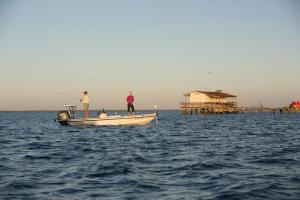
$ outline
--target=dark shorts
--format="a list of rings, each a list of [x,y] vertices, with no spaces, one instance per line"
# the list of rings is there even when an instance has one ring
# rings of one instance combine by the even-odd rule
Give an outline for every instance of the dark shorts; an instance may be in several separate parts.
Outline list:
[[[131,109],[132,112],[136,112],[135,111],[133,104],[127,104],[128,111],[129,113]]]

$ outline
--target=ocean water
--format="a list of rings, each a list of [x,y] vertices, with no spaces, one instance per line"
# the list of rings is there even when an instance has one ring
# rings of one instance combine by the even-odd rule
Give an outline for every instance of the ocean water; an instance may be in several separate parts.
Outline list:
[[[176,112],[161,112],[159,116],[159,122],[142,127],[72,127],[62,126],[54,122],[57,112],[22,112],[8,113],[2,112],[0,116],[0,199],[143,199],[263,199],[300,200],[300,114],[280,115],[257,113],[232,115],[198,116],[183,116]]]

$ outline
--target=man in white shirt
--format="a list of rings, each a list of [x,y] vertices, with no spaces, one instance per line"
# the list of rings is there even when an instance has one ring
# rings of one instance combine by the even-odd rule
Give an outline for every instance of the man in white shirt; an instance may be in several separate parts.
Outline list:
[[[89,116],[89,100],[88,93],[89,92],[85,91],[82,93],[84,94],[83,98],[82,98],[79,100],[83,103],[84,111],[84,118],[88,118]]]

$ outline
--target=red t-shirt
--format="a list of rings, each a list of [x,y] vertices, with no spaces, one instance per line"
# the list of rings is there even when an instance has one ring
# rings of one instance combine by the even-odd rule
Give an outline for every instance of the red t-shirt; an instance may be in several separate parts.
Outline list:
[[[130,95],[127,97],[127,103],[131,105],[133,105],[134,100],[134,96]]]

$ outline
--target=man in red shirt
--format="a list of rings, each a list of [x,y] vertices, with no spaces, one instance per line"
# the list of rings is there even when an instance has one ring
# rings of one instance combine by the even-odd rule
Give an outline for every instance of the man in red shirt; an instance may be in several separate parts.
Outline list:
[[[133,115],[135,111],[133,103],[134,101],[134,96],[132,94],[132,90],[131,92],[130,90],[129,95],[127,98],[127,103],[128,113],[132,114],[133,112]]]

